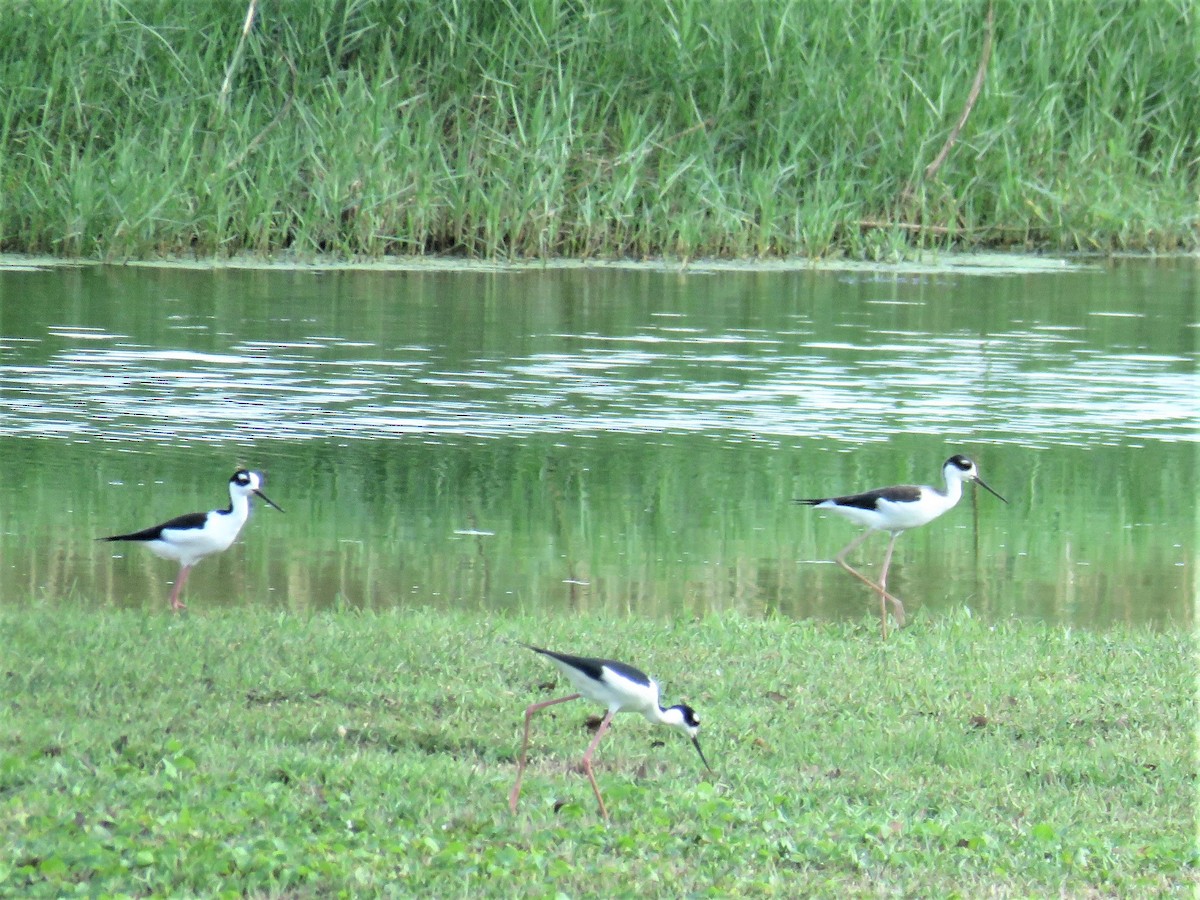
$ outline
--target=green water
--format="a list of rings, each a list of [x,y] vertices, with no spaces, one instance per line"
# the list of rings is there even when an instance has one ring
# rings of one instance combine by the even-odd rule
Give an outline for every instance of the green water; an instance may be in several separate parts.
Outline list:
[[[1194,619],[1200,269],[1194,260],[1081,264],[1049,272],[895,271],[674,271],[596,269],[452,272],[175,270],[116,267],[0,269],[0,603],[46,598],[164,611],[175,567],[142,550],[92,540],[226,502],[225,481],[241,465],[267,472],[267,492],[286,512],[258,507],[234,548],[197,566],[184,593],[191,609],[252,602],[290,609],[407,604],[665,617],[731,610],[855,621],[878,607],[866,590],[828,561],[857,533],[851,524],[790,501],[908,481],[939,484],[941,461],[954,452],[968,453],[1008,505],[981,491],[935,522],[901,537],[889,582],[912,614],[934,615],[966,607],[986,618],[1021,616],[1092,627],[1123,621],[1187,628]],[[855,556],[867,572],[877,571],[887,540],[875,536]]]

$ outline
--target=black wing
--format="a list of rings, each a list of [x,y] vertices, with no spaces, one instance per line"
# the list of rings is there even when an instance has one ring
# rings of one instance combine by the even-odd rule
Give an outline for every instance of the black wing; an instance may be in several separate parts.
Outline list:
[[[856,494],[830,498],[796,499],[795,502],[814,506],[831,500],[837,506],[860,508],[870,510],[876,510],[880,499],[896,502],[915,502],[921,498],[921,488],[913,485],[899,485]]]
[[[207,520],[209,513],[194,513],[182,515],[160,524],[140,531],[126,534],[105,537],[100,539],[106,541],[139,541],[146,542],[160,539],[164,530],[186,530],[203,528]]]
[[[606,659],[583,657],[551,651],[531,645],[524,644],[527,648],[558,661],[585,674],[589,678],[598,681],[602,680],[603,669],[607,668],[630,680],[643,685],[647,685],[651,683],[649,678],[645,673],[634,667],[618,661]]]

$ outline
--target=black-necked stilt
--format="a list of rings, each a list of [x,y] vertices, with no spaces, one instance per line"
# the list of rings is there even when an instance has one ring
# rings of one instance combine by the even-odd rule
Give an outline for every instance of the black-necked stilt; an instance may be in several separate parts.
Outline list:
[[[156,556],[180,562],[180,570],[170,597],[172,610],[180,610],[185,608],[179,597],[190,570],[201,559],[225,550],[232,544],[248,517],[250,495],[256,495],[273,507],[282,512],[281,508],[267,497],[262,490],[263,478],[259,473],[243,470],[236,471],[229,481],[230,505],[225,509],[183,515],[163,523],[137,532],[100,538],[105,541],[124,541],[145,544]]]
[[[607,820],[608,814],[592,771],[591,757],[617,712],[638,712],[654,723],[668,726],[683,733],[690,738],[706,767],[711,769],[698,743],[699,720],[693,709],[685,704],[679,704],[665,709],[659,705],[659,686],[643,672],[629,665],[612,660],[582,657],[554,652],[526,644],[528,648],[551,659],[568,679],[577,692],[570,695],[530,705],[525,712],[525,729],[516,780],[510,794],[510,810],[516,811],[529,741],[531,720],[534,713],[546,707],[584,697],[606,706],[607,711],[580,764],[592,784],[602,816]]]
[[[833,511],[868,529],[839,552],[835,559],[840,566],[880,594],[883,623],[883,637],[887,637],[887,601],[892,603],[898,625],[903,628],[905,618],[904,607],[900,600],[886,590],[886,580],[896,538],[906,530],[926,524],[955,506],[961,499],[963,482],[975,481],[1006,503],[1005,499],[983,481],[974,462],[961,454],[947,459],[942,468],[946,486],[944,491],[929,486],[899,485],[841,497],[805,499],[797,499],[796,502]],[[878,583],[872,581],[846,563],[846,556],[875,531],[886,531],[891,534]]]

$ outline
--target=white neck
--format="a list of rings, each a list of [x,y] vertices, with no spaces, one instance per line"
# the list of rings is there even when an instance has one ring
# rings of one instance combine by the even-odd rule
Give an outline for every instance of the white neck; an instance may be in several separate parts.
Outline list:
[[[248,516],[249,510],[249,501],[248,496],[244,493],[236,490],[231,487],[230,492],[230,499],[231,511],[229,514],[232,518],[240,523],[244,523]]]
[[[655,724],[667,725],[674,724],[678,714],[673,712],[669,717],[666,711],[657,704],[647,707],[644,711],[644,715],[646,719]]]
[[[644,716],[653,723],[663,725],[682,730],[686,730],[687,726],[679,709],[672,707],[666,710],[656,704],[644,710]]]
[[[944,471],[944,475],[946,486],[943,494],[946,498],[947,502],[947,509],[957,504],[961,498],[962,494],[962,479],[957,470],[948,465]]]

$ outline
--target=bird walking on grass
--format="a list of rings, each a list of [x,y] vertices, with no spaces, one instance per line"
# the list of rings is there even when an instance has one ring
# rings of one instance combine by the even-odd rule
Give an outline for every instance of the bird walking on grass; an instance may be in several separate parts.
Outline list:
[[[700,722],[694,710],[684,703],[663,709],[659,702],[659,685],[643,672],[629,665],[612,660],[576,656],[551,651],[525,644],[528,648],[550,659],[561,671],[575,689],[577,693],[530,705],[525,712],[525,727],[516,780],[509,796],[510,811],[516,812],[530,735],[531,718],[535,712],[550,706],[584,697],[607,707],[607,711],[582,759],[581,766],[590,781],[603,817],[608,820],[608,813],[593,773],[591,761],[597,746],[617,712],[639,712],[650,722],[667,726],[682,733],[690,738],[705,766],[711,770],[698,741]]]
[[[157,556],[176,561],[180,564],[180,570],[170,597],[171,607],[175,612],[186,608],[179,597],[192,567],[202,559],[226,550],[233,542],[248,518],[250,495],[256,495],[269,505],[282,512],[281,508],[262,492],[263,475],[240,468],[230,479],[228,485],[230,500],[228,508],[183,515],[140,531],[100,538],[110,542],[130,542],[142,544]]]
[[[886,590],[887,576],[896,539],[906,530],[924,525],[951,509],[960,501],[964,482],[976,482],[1001,500],[1008,502],[981,478],[974,462],[962,455],[953,455],[943,464],[944,490],[924,485],[898,485],[840,497],[798,499],[794,502],[832,511],[867,529],[839,552],[835,558],[838,565],[880,594],[883,636],[887,638],[887,603],[891,603],[899,628],[905,624],[905,613],[902,601]],[[878,583],[873,581],[846,563],[846,556],[876,531],[887,531],[890,537]]]

